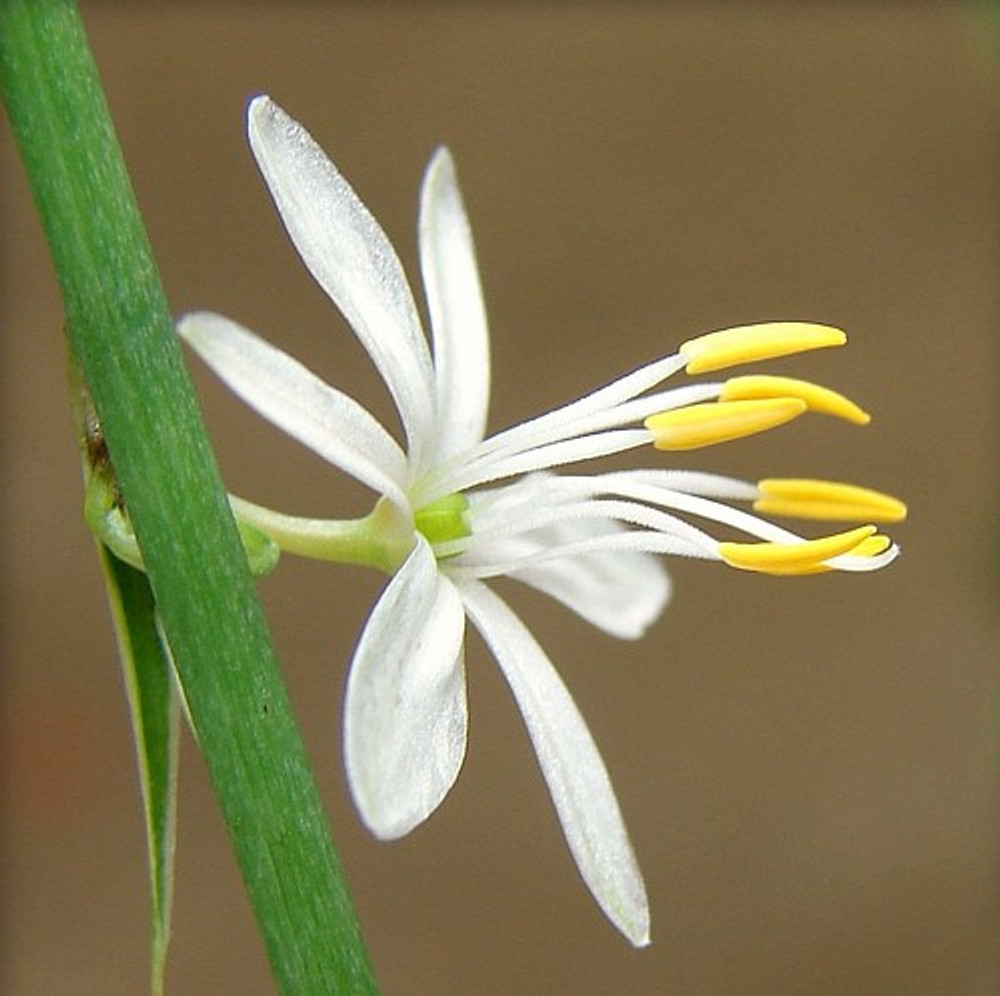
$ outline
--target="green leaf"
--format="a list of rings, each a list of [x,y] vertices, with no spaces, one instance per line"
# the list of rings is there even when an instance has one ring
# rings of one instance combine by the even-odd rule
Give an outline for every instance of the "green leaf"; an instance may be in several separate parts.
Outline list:
[[[219,802],[279,990],[291,996],[375,993],[376,987],[297,724],[293,716],[246,559],[180,353],[159,275],[135,201],[79,14],[71,0],[0,0],[0,87],[47,239],[64,299],[70,348],[93,398],[122,500],[128,511],[189,714]]]
[[[99,547],[116,634],[133,729],[145,815],[151,886],[151,989],[154,996],[162,996],[171,912],[176,803],[179,708],[173,685],[169,652],[158,631],[154,597],[145,574],[113,556],[104,546]]]

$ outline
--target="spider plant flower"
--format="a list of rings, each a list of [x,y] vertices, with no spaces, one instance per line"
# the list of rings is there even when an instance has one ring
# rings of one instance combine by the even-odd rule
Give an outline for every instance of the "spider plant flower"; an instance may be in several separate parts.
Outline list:
[[[899,551],[875,526],[904,517],[903,504],[881,493],[833,482],[776,479],[754,482],[661,467],[659,453],[642,469],[587,474],[570,470],[596,458],[632,449],[687,450],[762,432],[813,410],[863,425],[869,417],[848,399],[824,387],[788,378],[753,376],[661,387],[672,375],[695,375],[845,342],[842,331],[796,321],[750,326],[705,335],[567,405],[488,437],[485,432],[490,385],[488,329],[470,229],[450,153],[439,148],[426,170],[420,197],[419,250],[431,335],[429,343],[397,254],[375,219],[307,132],[267,97],[257,97],[249,108],[249,142],[291,240],[314,278],[333,300],[369,354],[395,400],[406,445],[402,445],[358,402],[235,322],[214,313],[192,313],[179,322],[179,333],[224,382],[256,411],[328,462],[369,487],[377,498],[370,514],[359,520],[326,520],[287,515],[233,497],[234,511],[290,553],[379,567],[391,576],[364,627],[348,672],[343,723],[345,766],[351,792],[364,823],[380,838],[399,838],[425,820],[448,794],[464,758],[467,728],[464,652],[466,618],[478,630],[499,665],[521,712],[573,857],[588,888],[611,921],[637,946],[650,940],[646,892],[605,765],[567,687],[532,633],[487,582],[505,575],[546,593],[610,635],[637,639],[661,613],[671,590],[659,554],[695,557],[769,575],[869,571],[887,565]],[[762,516],[770,513],[856,523],[845,531],[810,540]]]

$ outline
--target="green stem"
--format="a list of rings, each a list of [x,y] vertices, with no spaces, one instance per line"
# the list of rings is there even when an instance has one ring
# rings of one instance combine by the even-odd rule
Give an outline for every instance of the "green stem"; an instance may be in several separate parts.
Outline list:
[[[287,700],[268,632],[174,335],[169,310],[129,182],[79,15],[71,0],[0,0],[0,85],[49,244],[65,302],[69,344],[90,389],[139,544],[189,709],[280,989],[287,994],[370,993],[376,989],[298,729]]]
[[[413,526],[402,520],[392,504],[384,500],[378,502],[372,512],[362,518],[346,520],[313,519],[284,514],[235,496],[230,496],[230,504],[239,521],[257,529],[285,552],[316,559],[373,567],[389,573],[394,572],[406,558],[414,544]]]

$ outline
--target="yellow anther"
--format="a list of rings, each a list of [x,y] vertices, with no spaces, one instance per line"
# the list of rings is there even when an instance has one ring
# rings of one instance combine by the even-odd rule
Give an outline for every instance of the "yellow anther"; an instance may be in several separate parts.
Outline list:
[[[654,444],[657,449],[670,451],[692,449],[736,439],[766,430],[791,420],[807,410],[807,404],[798,398],[783,397],[766,400],[752,400],[700,403],[656,414],[647,418],[644,424],[654,436]]]
[[[718,551],[728,565],[741,569],[779,575],[808,573],[825,567],[825,561],[838,556],[855,552],[875,536],[877,528],[873,525],[866,525],[848,531],[816,539],[792,543],[761,542],[747,543],[731,542],[719,543]],[[872,555],[866,547],[864,555]]]
[[[679,353],[687,359],[686,370],[691,375],[722,369],[740,364],[778,357],[819,348],[843,345],[846,341],[846,333],[834,327],[804,322],[772,322],[732,328],[706,334],[684,342],[679,348]]]
[[[885,552],[892,544],[891,538],[885,534],[876,533],[865,540],[851,551],[851,556],[873,557]]]
[[[760,497],[754,503],[753,508],[761,514],[814,519],[883,522],[898,522],[906,518],[907,509],[905,504],[892,496],[867,488],[830,481],[803,479],[767,479],[758,482]]]
[[[759,399],[783,397],[795,397],[804,401],[810,410],[839,417],[858,425],[867,425],[872,417],[847,398],[832,390],[807,381],[788,377],[768,375],[746,375],[731,378],[725,382],[720,397],[721,401],[751,399]]]
[[[850,551],[850,556],[872,557],[882,553],[891,546],[891,539],[887,536],[876,533],[863,541]],[[829,572],[834,569],[824,563],[812,563],[804,566],[788,567],[781,569],[772,569],[766,573],[776,576],[803,576]]]

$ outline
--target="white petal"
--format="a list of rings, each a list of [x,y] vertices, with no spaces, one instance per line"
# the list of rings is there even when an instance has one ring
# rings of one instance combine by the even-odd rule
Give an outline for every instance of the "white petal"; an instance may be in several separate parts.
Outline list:
[[[316,280],[338,306],[378,368],[396,402],[412,453],[418,450],[433,427],[433,372],[427,345],[409,285],[399,259],[381,227],[308,132],[265,95],[252,100],[247,118],[250,144],[291,240]]]
[[[471,512],[475,525],[473,541],[460,556],[446,562],[448,571],[479,565],[483,578],[494,572],[496,566],[525,565],[509,572],[512,576],[552,596],[607,633],[623,639],[637,639],[661,613],[669,597],[669,579],[659,559],[645,554],[621,551],[550,557],[546,554],[577,546],[582,541],[624,532],[623,527],[610,514],[621,503],[589,502],[590,493],[575,479],[539,473],[507,486],[471,495]],[[589,507],[601,513],[599,518],[581,514]],[[634,512],[646,512],[663,519],[662,513],[635,507]],[[658,523],[653,519],[642,524],[647,528],[657,528]],[[672,526],[667,520],[659,528]],[[629,514],[623,506],[622,518]]]
[[[405,455],[386,430],[357,402],[319,379],[296,360],[228,318],[207,311],[184,316],[177,324],[177,331],[220,378],[254,410],[326,460],[393,501],[408,515],[408,503],[402,489],[407,473]]]
[[[616,552],[566,558],[529,567],[510,575],[553,597],[594,625],[611,635],[623,639],[638,639],[661,614],[669,599],[670,587],[668,575],[658,559],[648,554]]]
[[[400,838],[424,820],[438,807],[456,779],[465,754],[467,723],[463,647],[464,613],[456,588],[438,573],[433,554],[423,539],[390,582],[368,620],[354,656],[347,683],[344,720],[344,752],[349,785],[362,819],[375,835],[384,839]]]
[[[478,581],[463,582],[460,589],[467,613],[495,655],[520,708],[569,845],[583,879],[608,918],[638,947],[649,943],[649,912],[645,889],[609,778],[589,731],[569,693],[547,656],[520,620],[501,599]]]
[[[435,452],[426,456],[433,463],[438,463],[481,441],[485,430],[490,388],[489,338],[486,314],[471,231],[450,153],[444,148],[439,148],[428,165],[423,184],[419,227],[420,259],[433,335],[438,417]]]

